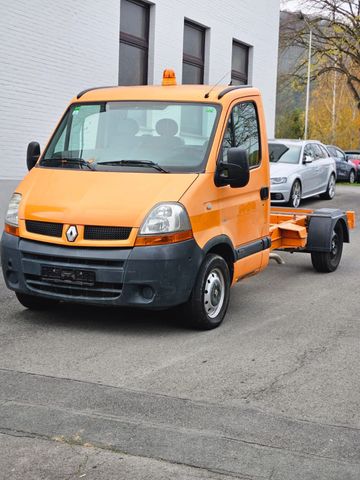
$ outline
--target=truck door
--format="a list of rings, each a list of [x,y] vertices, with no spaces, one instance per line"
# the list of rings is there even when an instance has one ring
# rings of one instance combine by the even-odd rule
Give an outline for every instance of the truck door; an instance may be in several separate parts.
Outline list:
[[[250,179],[248,184],[241,188],[221,187],[221,218],[223,233],[230,237],[237,251],[239,261],[243,259],[248,259],[243,264],[241,276],[260,268],[263,257],[263,244],[262,239],[267,240],[269,228],[269,168],[267,151],[261,144],[266,144],[266,139],[261,143],[259,126],[258,107],[255,100],[243,100],[233,105],[230,110],[218,160],[227,161],[227,150],[232,147],[236,147],[247,150],[250,168]]]

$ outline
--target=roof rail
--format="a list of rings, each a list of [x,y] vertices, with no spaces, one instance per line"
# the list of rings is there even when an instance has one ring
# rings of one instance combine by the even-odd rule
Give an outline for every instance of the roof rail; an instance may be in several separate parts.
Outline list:
[[[244,88],[249,88],[253,86],[251,85],[237,85],[235,86],[230,86],[221,91],[218,96],[218,99],[220,99],[225,95],[230,92],[234,90]]]
[[[77,98],[78,99],[82,97],[85,94],[89,92],[94,90],[110,88],[114,88],[116,86],[101,86],[97,87],[94,87],[83,90],[82,91],[78,93]]]

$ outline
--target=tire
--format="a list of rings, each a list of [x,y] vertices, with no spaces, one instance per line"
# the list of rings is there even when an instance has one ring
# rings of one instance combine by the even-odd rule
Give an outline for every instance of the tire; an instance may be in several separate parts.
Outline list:
[[[343,246],[343,230],[342,225],[338,222],[335,227],[332,233],[332,248],[331,252],[312,252],[311,255],[312,264],[315,270],[322,273],[328,273],[332,272],[336,270],[340,262],[342,254]]]
[[[199,330],[210,330],[219,326],[222,322],[225,316],[229,303],[231,282],[229,268],[226,262],[221,256],[214,254],[207,254],[201,266],[191,294],[187,303],[182,306],[182,315],[184,315],[188,325]]]
[[[289,200],[287,205],[293,208],[297,208],[300,206],[301,200],[301,193],[302,195],[301,185],[299,180],[295,180],[291,188]]]
[[[356,175],[354,170],[351,170],[349,174],[349,178],[348,180],[350,184],[354,184],[356,179]]]
[[[322,199],[330,200],[334,198],[336,189],[336,181],[334,173],[333,175],[332,173],[329,179],[326,192],[325,191],[322,195],[321,193],[320,196]]]
[[[59,303],[57,300],[49,299],[44,298],[23,293],[15,292],[18,300],[23,306],[31,310],[43,310],[51,308]]]

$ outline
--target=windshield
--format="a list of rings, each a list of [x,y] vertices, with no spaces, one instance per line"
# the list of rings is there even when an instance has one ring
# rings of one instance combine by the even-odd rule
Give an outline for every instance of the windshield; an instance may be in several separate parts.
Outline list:
[[[277,163],[282,163],[295,164],[299,163],[301,150],[301,146],[281,144],[282,143],[272,143],[274,144],[269,143],[269,156],[270,162]]]
[[[135,102],[104,102],[88,104],[75,104],[70,107],[52,138],[40,163],[41,167],[71,168],[80,168],[88,170],[125,170],[137,171],[141,168],[153,172],[200,172],[204,169],[214,132],[220,106],[199,103]]]

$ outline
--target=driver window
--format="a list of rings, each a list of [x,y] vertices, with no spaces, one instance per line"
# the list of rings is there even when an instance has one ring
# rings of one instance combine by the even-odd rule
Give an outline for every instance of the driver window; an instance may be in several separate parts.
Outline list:
[[[248,155],[249,163],[250,168],[259,166],[261,160],[260,151],[260,138],[258,118],[255,103],[248,101],[239,104],[234,107],[229,118],[222,145],[222,159],[225,163],[227,160],[227,150],[232,147],[240,148],[247,151]]]
[[[313,144],[312,146],[314,153],[314,159],[317,160],[323,158],[323,156],[322,152],[320,148],[317,144]]]
[[[304,149],[304,159],[307,156],[312,158],[310,159],[314,160],[315,157],[313,149],[311,144],[307,144]]]

